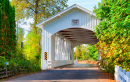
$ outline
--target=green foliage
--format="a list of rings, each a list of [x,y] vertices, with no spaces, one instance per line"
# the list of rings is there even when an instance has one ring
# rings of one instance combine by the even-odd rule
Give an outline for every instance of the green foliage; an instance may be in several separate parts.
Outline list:
[[[15,27],[15,10],[14,6],[11,6],[9,2],[9,0],[2,0],[2,1],[0,0],[1,3],[0,6],[1,4],[0,9],[0,56],[4,56],[6,58],[10,59],[11,55],[11,53],[15,53],[16,42]]]
[[[23,28],[19,28],[18,31],[18,40],[19,44],[20,42],[24,41],[24,29]]]
[[[34,65],[38,63],[31,62],[31,61],[26,59],[25,57],[21,55],[21,50],[20,46],[21,46],[20,44],[22,40],[23,42],[23,38],[24,34],[23,29],[19,29],[18,36],[19,37],[17,41],[16,42],[15,21],[15,11],[14,7],[10,5],[9,0],[0,0],[0,68],[2,68],[6,67],[5,62],[9,62],[9,66],[8,66],[11,70],[11,67],[16,67],[14,66],[18,67],[16,66],[21,67],[26,67],[26,70],[30,70],[26,72],[28,73],[29,72],[37,71],[41,69],[40,68],[38,65]]]
[[[41,70],[39,66],[35,65],[33,65],[35,64],[31,62],[31,61],[21,57],[22,56],[18,55],[12,58],[10,58],[10,60],[5,58],[5,57],[0,56],[0,68],[2,68],[6,67],[6,64],[4,63],[9,62],[8,68],[15,67],[26,67],[26,70],[30,70],[29,71],[25,73],[31,72],[40,71]]]
[[[0,68],[7,66],[5,64],[5,62],[9,61],[5,58],[6,57],[0,56]]]
[[[94,45],[87,44],[89,45],[80,45],[76,47],[76,51],[74,53],[74,59],[76,59],[76,56],[78,60],[97,60],[98,56],[98,51]]]
[[[24,58],[19,55],[20,56],[14,57],[16,58],[11,58],[9,61],[9,67],[8,65],[9,68],[14,67],[26,67],[26,70],[30,70],[27,72],[33,72],[41,70],[40,67],[36,66],[38,65],[33,65],[35,64],[31,62],[31,61]]]
[[[35,16],[36,13],[37,15],[37,19],[38,21],[36,22],[40,22],[44,20],[44,18],[48,18],[48,17],[53,15],[64,9],[66,6],[67,8],[67,4],[66,4],[68,0],[11,0],[11,3],[15,6],[16,10],[16,18],[17,20],[22,19],[26,17],[27,18],[34,18],[35,21],[34,15]]]
[[[38,36],[34,31],[35,30],[31,29],[31,33],[30,31],[26,37],[26,40],[25,41],[23,53],[26,59],[31,61],[31,62],[35,64],[33,65],[38,65],[40,68],[41,63],[40,65],[41,55],[40,51],[41,53],[41,47],[39,46],[42,46],[38,44],[41,42],[39,42],[41,38],[41,34],[40,36],[41,32],[40,28],[38,34],[39,32]]]
[[[39,22],[43,21],[44,19],[49,17],[57,13],[62,10],[66,7],[67,7],[67,4],[66,4],[68,0],[12,0],[11,3],[15,6],[16,10],[16,19],[17,21],[24,18],[28,19],[29,18],[33,18],[34,22],[33,26],[30,27],[32,27],[29,33],[27,34],[26,39],[24,45],[23,54],[25,58],[33,63],[34,66],[36,66],[40,67],[41,63],[40,65],[41,55],[41,29],[37,28],[36,25]],[[19,40],[18,43],[19,45]]]
[[[21,48],[21,42],[24,42],[24,29],[22,28],[18,28],[18,33],[17,37],[18,35],[16,48],[17,50],[15,51],[17,52],[15,53],[20,55],[22,53]]]
[[[98,58],[98,49],[95,49],[97,48],[93,45],[88,44],[87,47],[87,53],[88,57],[96,61]]]
[[[100,50],[101,54],[101,61],[104,60],[108,63],[101,64],[104,65],[106,65],[107,68],[110,68],[106,70],[112,73],[114,72],[114,66],[117,65],[121,66],[126,69],[130,69],[130,36],[130,1],[128,0],[102,0],[101,4],[100,2],[97,9],[96,6],[94,12],[96,12],[97,18],[99,18],[101,20],[99,24],[99,25],[96,26],[96,35],[99,40],[100,40],[97,45],[98,45],[98,49]]]
[[[48,18],[53,15],[64,9],[66,6],[67,8],[67,4],[66,4],[68,0],[12,0],[11,3],[15,6],[16,10],[16,18],[17,20],[21,19],[26,18],[26,19],[33,18],[34,22],[33,30],[34,28],[36,35],[37,33],[37,29],[36,25],[37,23],[42,21],[46,18]]]
[[[74,53],[74,58],[75,60],[77,56],[77,59],[80,59],[81,51],[81,45],[77,46],[76,47],[76,51]]]

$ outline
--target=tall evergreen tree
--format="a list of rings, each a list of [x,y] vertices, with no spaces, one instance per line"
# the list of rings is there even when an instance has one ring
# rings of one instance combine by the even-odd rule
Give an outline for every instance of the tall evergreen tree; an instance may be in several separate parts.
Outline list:
[[[11,57],[11,53],[13,53],[15,49],[16,43],[15,27],[15,10],[14,6],[11,6],[9,0],[0,0],[0,56],[4,56],[9,59]]]

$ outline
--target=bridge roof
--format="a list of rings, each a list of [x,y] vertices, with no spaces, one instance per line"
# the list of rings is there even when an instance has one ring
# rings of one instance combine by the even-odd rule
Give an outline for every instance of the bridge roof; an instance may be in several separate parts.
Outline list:
[[[99,41],[95,35],[95,33],[93,31],[82,28],[67,28],[69,29],[65,29],[58,32],[58,33],[62,35],[73,43],[74,43],[74,47],[75,46],[83,44],[92,44],[92,45],[97,43]]]
[[[91,15],[96,17],[96,14],[89,10],[80,6],[76,4],[75,4],[71,6],[56,14],[47,19],[46,19],[43,21],[37,24],[37,28],[38,27],[43,24],[44,24],[49,21],[50,21],[55,18],[58,17],[63,14],[67,12],[72,9],[75,9],[76,8],[81,10],[85,12],[90,14]]]

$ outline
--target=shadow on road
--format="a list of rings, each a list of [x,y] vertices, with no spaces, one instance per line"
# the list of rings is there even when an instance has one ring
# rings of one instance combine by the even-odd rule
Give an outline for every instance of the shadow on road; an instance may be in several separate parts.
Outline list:
[[[102,73],[95,65],[85,64],[73,64],[75,65],[60,66],[62,67],[47,70],[45,71],[41,71],[41,72],[29,75],[28,75],[17,77],[13,79],[9,79],[6,81],[16,81],[20,82],[21,80],[21,82],[26,80],[27,81],[31,80],[30,81],[36,80],[34,81],[37,82],[39,80],[43,81],[44,80],[93,80],[97,81],[99,79],[110,79]]]

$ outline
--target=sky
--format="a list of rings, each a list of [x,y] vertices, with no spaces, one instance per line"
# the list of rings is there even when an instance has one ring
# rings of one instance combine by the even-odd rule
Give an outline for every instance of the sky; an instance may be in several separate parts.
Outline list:
[[[70,6],[74,4],[77,4],[91,11],[93,11],[94,7],[93,9],[94,6],[98,6],[98,2],[101,2],[101,0],[68,0],[68,3],[66,3]]]
[[[101,0],[68,0],[67,4],[69,5],[67,6],[70,6],[74,4],[77,4],[91,11],[93,11],[94,7],[94,6],[98,6],[98,2],[101,2]],[[30,27],[30,25],[28,24],[33,23],[32,19],[28,19],[30,20],[26,20],[24,21],[28,23],[26,24],[20,24],[20,27],[24,28],[25,32],[25,37]]]

